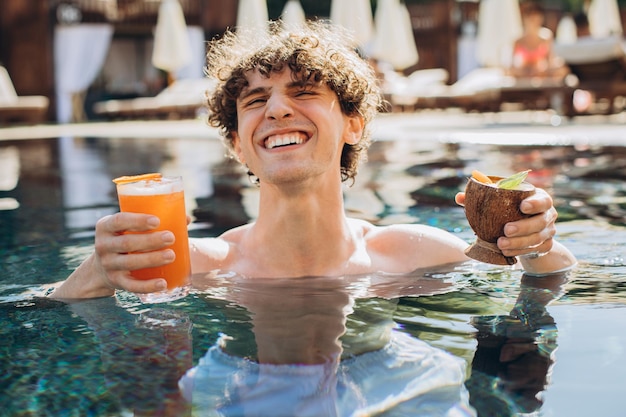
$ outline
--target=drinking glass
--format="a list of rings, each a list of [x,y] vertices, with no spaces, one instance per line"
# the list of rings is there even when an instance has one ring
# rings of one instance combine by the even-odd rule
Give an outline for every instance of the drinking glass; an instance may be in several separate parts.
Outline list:
[[[167,282],[167,289],[159,292],[136,294],[143,303],[155,303],[171,301],[184,297],[188,294],[191,272],[186,213],[182,177],[160,177],[117,184],[118,199],[121,211],[151,214],[157,216],[160,220],[160,226],[155,230],[170,230],[175,236],[175,242],[170,248],[174,251],[176,256],[174,262],[163,266],[142,269],[131,271],[131,275],[138,279],[164,278]]]

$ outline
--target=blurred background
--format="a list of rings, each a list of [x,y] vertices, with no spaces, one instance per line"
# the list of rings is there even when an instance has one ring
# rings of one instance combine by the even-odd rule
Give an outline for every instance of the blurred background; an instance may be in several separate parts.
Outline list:
[[[19,96],[37,95],[47,97],[49,102],[42,120],[48,122],[90,121],[99,117],[93,110],[95,103],[107,100],[155,96],[174,80],[201,78],[205,40],[221,35],[227,28],[237,26],[242,7],[254,17],[255,3],[265,5],[268,19],[277,19],[286,12],[287,0],[248,1],[241,0],[2,0],[0,19],[0,65],[5,67]],[[421,69],[442,68],[449,74],[448,85],[482,64],[475,56],[480,0],[404,0],[419,58],[395,69],[405,75]],[[156,29],[160,7],[173,1],[181,9],[188,34],[188,50],[179,51],[179,62],[158,65],[155,60]],[[546,27],[556,33],[561,20],[589,7],[590,0],[543,0]],[[308,19],[328,19],[331,14],[332,0],[300,0],[299,5]],[[626,0],[619,0],[619,22],[626,22]],[[370,0],[371,11],[374,15],[381,0]],[[350,6],[352,0],[334,0]]]

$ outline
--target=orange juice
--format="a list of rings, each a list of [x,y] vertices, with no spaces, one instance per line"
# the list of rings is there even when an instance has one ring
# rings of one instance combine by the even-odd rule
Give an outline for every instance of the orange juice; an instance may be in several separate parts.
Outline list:
[[[149,179],[132,182],[118,183],[117,186],[120,211],[151,214],[157,216],[160,220],[160,226],[155,230],[168,230],[175,234],[175,243],[170,247],[176,254],[175,262],[162,266],[131,271],[131,275],[139,279],[164,278],[168,284],[167,290],[170,291],[187,285],[191,271],[184,195],[181,177],[164,177],[153,179]]]

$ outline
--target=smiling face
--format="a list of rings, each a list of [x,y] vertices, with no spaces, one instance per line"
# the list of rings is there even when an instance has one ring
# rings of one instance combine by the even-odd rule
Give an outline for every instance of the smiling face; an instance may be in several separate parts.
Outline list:
[[[247,84],[237,100],[237,129],[233,134],[233,143],[236,156],[263,182],[277,183],[298,181],[321,176],[340,179],[341,175],[340,166],[341,154],[345,144],[354,145],[361,139],[363,128],[363,118],[359,116],[348,116],[343,114],[336,94],[325,83],[303,80],[293,76],[291,70],[285,69],[279,72],[271,72],[268,77],[255,70],[246,73]]]
[[[267,81],[286,71],[291,71],[295,79],[304,80],[300,87],[323,85],[334,93],[333,112],[338,111],[350,117],[359,116],[363,121],[363,132],[359,141],[353,145],[346,144],[341,151],[341,177],[343,181],[354,179],[361,160],[365,159],[367,150],[371,142],[369,123],[382,105],[380,87],[373,68],[358,54],[350,37],[346,32],[325,23],[311,21],[302,26],[287,31],[277,22],[270,23],[267,36],[261,36],[255,31],[227,31],[221,38],[211,41],[208,46],[206,74],[217,82],[208,96],[209,124],[220,130],[229,153],[239,159],[241,152],[235,150],[235,136],[244,138],[243,132],[250,127],[240,128],[239,123],[245,119],[239,114],[242,94],[247,94],[258,86],[257,81]],[[281,137],[270,143],[271,148],[286,142],[308,142],[309,138],[302,135]],[[295,97],[291,97],[290,104],[301,103]],[[252,163],[248,156],[246,163]],[[297,121],[302,119],[298,114]]]

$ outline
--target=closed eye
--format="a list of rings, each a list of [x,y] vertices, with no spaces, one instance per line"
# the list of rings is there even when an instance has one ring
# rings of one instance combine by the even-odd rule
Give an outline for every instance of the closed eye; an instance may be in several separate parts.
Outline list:
[[[301,97],[316,96],[319,94],[315,86],[310,84],[306,84],[308,85],[300,86],[294,93],[294,97]]]
[[[264,104],[267,100],[269,93],[269,89],[265,87],[259,87],[249,90],[244,90],[238,100],[244,108],[257,106]]]
[[[244,101],[243,106],[246,107],[255,107],[263,105],[267,100],[267,98],[265,97],[254,97]]]

